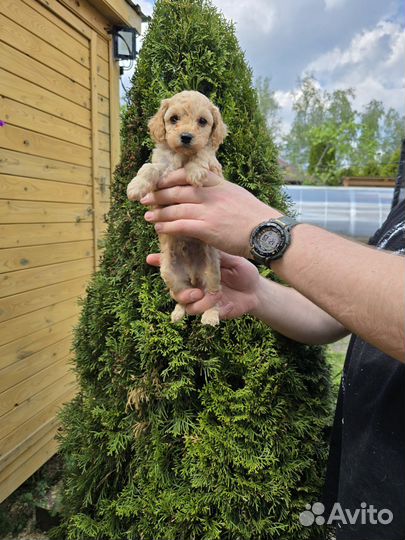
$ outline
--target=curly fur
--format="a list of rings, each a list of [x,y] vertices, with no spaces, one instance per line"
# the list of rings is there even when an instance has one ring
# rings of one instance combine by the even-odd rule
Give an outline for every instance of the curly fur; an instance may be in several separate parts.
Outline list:
[[[200,187],[207,184],[207,171],[211,171],[222,178],[222,167],[214,155],[228,133],[218,108],[204,95],[195,91],[183,91],[168,99],[163,100],[158,111],[150,120],[148,125],[151,136],[156,145],[153,151],[151,162],[142,166],[137,175],[128,185],[127,192],[129,200],[139,200],[146,194],[155,190],[160,177],[184,166],[189,184]],[[172,296],[187,288],[194,287],[202,288],[207,292],[214,293],[220,291],[220,262],[218,250],[198,240],[183,236],[159,234],[161,254],[161,274]],[[217,325],[219,321],[219,307],[216,305],[202,314],[201,324]],[[172,322],[180,321],[186,313],[184,305],[177,304],[171,315]],[[191,139],[188,143],[184,141],[185,137]]]

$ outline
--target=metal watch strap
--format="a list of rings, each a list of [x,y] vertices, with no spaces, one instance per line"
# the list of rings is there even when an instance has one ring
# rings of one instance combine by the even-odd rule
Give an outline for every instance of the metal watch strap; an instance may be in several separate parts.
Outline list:
[[[280,218],[276,218],[270,221],[277,221],[282,224],[289,227],[289,229],[290,229],[299,223],[293,218],[289,216],[281,216]]]

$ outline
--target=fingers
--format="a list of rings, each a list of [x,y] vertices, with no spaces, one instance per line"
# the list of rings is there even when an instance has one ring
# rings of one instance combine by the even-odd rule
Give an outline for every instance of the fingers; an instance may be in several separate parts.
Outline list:
[[[204,234],[203,225],[205,224],[201,221],[188,219],[180,219],[175,221],[161,222],[155,224],[155,230],[160,234],[164,234],[183,235],[188,236],[202,240],[207,240],[203,238]]]
[[[184,203],[198,203],[202,202],[201,190],[190,185],[184,186],[175,185],[176,186],[159,190],[151,193],[149,193],[140,200],[141,204],[150,205],[163,206]]]
[[[186,305],[191,304],[200,300],[204,297],[204,293],[201,289],[193,288],[189,288],[191,289],[186,289],[176,294],[172,294],[173,299],[177,302],[181,304]]]
[[[232,269],[233,268],[243,260],[243,257],[235,256],[237,255],[232,255],[222,251],[219,251],[220,255],[220,259],[221,267],[224,268]]]
[[[156,208],[152,211],[146,212],[144,218],[149,222],[173,221],[183,219],[198,219],[201,215],[201,210],[197,204],[185,203],[183,204],[177,204],[170,206],[160,208]]]
[[[201,290],[203,296],[200,300],[190,303],[186,306],[186,310],[187,314],[192,315],[196,315],[201,314],[207,310],[211,308],[218,303],[220,299],[222,294],[221,292],[215,293],[208,293],[204,295]]]
[[[166,188],[178,185],[184,185],[188,184],[184,168],[181,168],[159,179],[157,186],[157,190],[158,189]]]
[[[160,253],[152,253],[154,254],[149,254],[146,259],[146,261],[149,265],[154,266],[160,266],[161,258]]]
[[[157,188],[158,190],[175,186],[190,184],[189,183],[186,176],[185,169],[181,168],[163,177],[158,181]],[[204,186],[214,186],[223,181],[223,178],[215,174],[210,171],[207,171],[207,175],[204,181]]]

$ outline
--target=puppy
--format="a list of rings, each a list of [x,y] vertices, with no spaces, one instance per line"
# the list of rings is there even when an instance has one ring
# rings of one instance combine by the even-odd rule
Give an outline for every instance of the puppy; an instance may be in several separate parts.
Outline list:
[[[168,99],[163,99],[159,110],[150,120],[148,125],[151,136],[156,145],[153,151],[151,162],[143,165],[127,187],[127,195],[130,200],[139,200],[146,194],[155,190],[160,177],[184,166],[189,184],[200,187],[207,184],[207,172],[211,171],[223,179],[222,168],[215,155],[228,132],[218,108],[204,95],[195,91],[183,91]],[[184,236],[160,234],[161,265],[160,269],[162,277],[168,287],[172,297],[187,288],[194,287],[201,288],[207,292],[214,293],[220,291],[220,259],[217,250],[196,239]],[[202,313],[201,324],[212,325],[219,325],[219,306],[217,305]],[[186,313],[185,306],[177,303],[171,315],[172,322],[179,322]]]

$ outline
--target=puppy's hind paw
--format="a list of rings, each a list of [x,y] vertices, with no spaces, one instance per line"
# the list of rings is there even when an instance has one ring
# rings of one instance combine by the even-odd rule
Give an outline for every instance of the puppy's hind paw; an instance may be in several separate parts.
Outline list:
[[[202,314],[201,321],[202,324],[205,325],[217,326],[219,323],[219,313],[218,309],[216,307],[209,309]]]
[[[175,308],[171,314],[171,322],[174,323],[181,321],[186,314],[186,311],[184,306],[180,304],[176,304]]]

